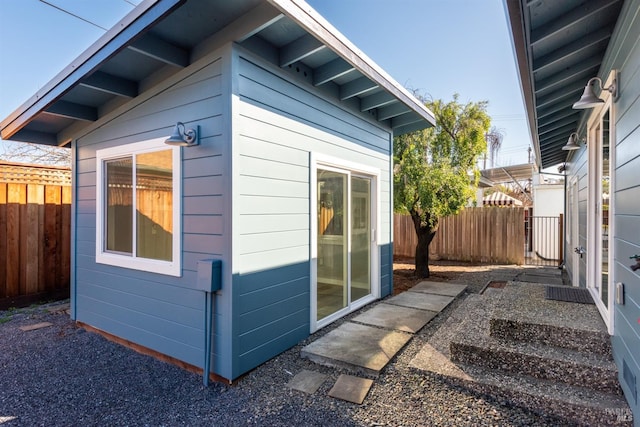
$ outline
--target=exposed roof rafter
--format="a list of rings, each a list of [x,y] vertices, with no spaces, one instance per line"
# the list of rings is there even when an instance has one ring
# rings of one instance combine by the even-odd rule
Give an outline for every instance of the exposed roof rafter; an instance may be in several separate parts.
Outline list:
[[[316,86],[326,83],[351,72],[355,70],[355,67],[345,61],[341,58],[337,58],[315,69],[313,76],[313,84]]]
[[[189,53],[188,51],[151,35],[147,33],[128,46],[129,49],[168,64],[184,68],[189,65]]]
[[[136,82],[99,71],[96,71],[91,75],[83,79],[80,83],[80,85],[103,92],[124,97],[132,98],[138,95],[138,86]]]
[[[367,96],[361,99],[361,103],[360,105],[361,111],[366,111],[381,107],[399,101],[387,92],[377,92],[377,93]]]
[[[344,100],[364,94],[378,88],[379,87],[376,83],[369,79],[365,77],[362,77],[347,83],[341,86],[340,91],[340,99]]]
[[[326,48],[326,46],[311,35],[306,33],[305,35],[288,44],[280,49],[280,66],[285,67],[294,63],[300,61],[309,56]]]
[[[611,6],[616,4],[618,0],[590,0],[570,11],[561,15],[560,17],[546,24],[531,31],[531,45],[535,45],[553,36],[559,35],[561,33],[579,25],[594,15]]]
[[[75,103],[60,100],[55,103],[45,110],[45,112],[51,114],[84,121],[96,121],[98,117],[97,110],[96,108]]]

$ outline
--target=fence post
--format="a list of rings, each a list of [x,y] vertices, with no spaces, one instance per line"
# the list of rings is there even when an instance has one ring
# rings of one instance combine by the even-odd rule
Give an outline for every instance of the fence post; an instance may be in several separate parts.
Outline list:
[[[559,269],[562,265],[564,257],[563,251],[564,245],[564,239],[565,241],[564,235],[563,224],[564,226],[563,219],[563,214],[561,213],[559,214],[558,223],[558,231],[559,229],[558,238],[558,255],[559,253],[558,265]]]

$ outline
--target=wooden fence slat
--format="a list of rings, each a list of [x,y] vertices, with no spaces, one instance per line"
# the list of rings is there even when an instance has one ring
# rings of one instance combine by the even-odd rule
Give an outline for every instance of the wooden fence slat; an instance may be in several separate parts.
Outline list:
[[[61,195],[62,199],[61,237],[61,255],[60,270],[61,274],[59,280],[59,287],[66,286],[68,287],[70,282],[70,268],[71,234],[71,212],[72,190],[70,186],[63,186]]]
[[[6,275],[8,258],[7,253],[7,183],[0,183],[0,254],[3,254],[0,257],[0,298],[7,294],[7,279]],[[6,259],[2,259],[3,256]]]
[[[25,274],[25,268],[20,261],[25,256],[26,246],[19,243],[27,237],[21,222],[21,218],[24,218],[26,213],[26,184],[8,184],[7,201],[8,214],[7,235],[8,238],[7,263],[8,296],[14,296],[26,293],[26,288],[24,280]]]
[[[430,246],[430,256],[443,259],[487,263],[524,264],[524,208],[481,207],[483,208],[468,208],[456,215],[441,219],[438,231]],[[394,256],[414,257],[417,240],[411,219],[408,215],[394,214]]]
[[[44,189],[42,185],[27,185],[26,192],[27,190],[26,219],[26,227],[21,227],[21,235],[23,235],[22,230],[24,230],[25,239],[20,244],[25,247],[25,258],[21,258],[21,262],[25,267],[25,291],[27,295],[38,293],[39,289],[39,253],[40,241],[39,237],[40,233],[40,206],[44,200]]]
[[[44,253],[42,266],[44,270],[43,279],[45,290],[50,290],[55,289],[58,282],[59,272],[61,257],[61,244],[60,240],[61,230],[61,187],[49,185],[45,187],[45,211],[44,230],[42,242]]]

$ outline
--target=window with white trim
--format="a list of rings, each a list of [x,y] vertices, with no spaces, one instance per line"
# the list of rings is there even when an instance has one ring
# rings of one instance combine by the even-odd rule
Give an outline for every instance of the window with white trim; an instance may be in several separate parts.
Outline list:
[[[180,181],[181,173],[180,148],[164,145],[164,138],[150,140],[96,151],[96,262],[116,266],[176,276],[181,276],[180,254],[181,216],[181,188]]]

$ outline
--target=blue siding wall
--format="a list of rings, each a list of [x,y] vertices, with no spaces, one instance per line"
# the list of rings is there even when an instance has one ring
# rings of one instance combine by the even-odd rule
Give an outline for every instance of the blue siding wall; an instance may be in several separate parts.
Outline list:
[[[615,305],[615,333],[613,338],[614,355],[620,371],[620,382],[634,414],[636,424],[640,423],[640,270],[633,272],[629,267],[635,262],[628,258],[640,253],[640,172],[640,90],[640,0],[628,1],[623,8],[614,45],[610,47],[609,68],[620,70],[620,97],[615,105],[615,188],[613,197],[615,204],[614,264],[613,269],[615,282],[624,282],[626,293],[625,305]]]
[[[318,90],[301,82],[299,86],[290,82],[290,75],[273,68],[239,48],[235,64],[238,70],[237,96],[233,104],[234,258],[234,354],[238,361],[234,369],[235,377],[294,345],[310,333],[310,153],[318,153],[381,169],[380,211],[382,227],[379,242],[381,249],[382,296],[391,292],[391,221],[390,160],[391,132],[375,124],[359,113],[349,112],[318,96]]]
[[[640,270],[633,272],[630,267],[635,262],[628,258],[640,252],[640,169],[640,0],[633,0],[625,2],[617,26],[598,76],[606,79],[611,70],[619,70],[619,98],[613,105],[614,116],[615,148],[612,152],[614,161],[613,168],[614,187],[611,202],[614,208],[613,227],[614,231],[612,252],[614,260],[609,272],[613,275],[613,283],[623,283],[626,291],[625,305],[614,305],[614,335],[612,339],[614,356],[620,372],[619,379],[627,400],[632,408],[637,426],[640,419]],[[569,166],[570,174],[579,178],[579,244],[587,248],[587,217],[588,171],[587,148],[583,147],[571,160]],[[586,286],[587,266],[585,257],[580,263],[580,286]],[[572,254],[573,247],[567,247],[567,254]],[[571,262],[567,262],[567,267],[571,268]]]
[[[228,178],[229,138],[227,133],[229,86],[225,68],[229,66],[228,49],[226,59],[214,54],[198,62],[139,96],[107,119],[103,120],[76,141],[76,243],[75,247],[76,319],[107,332],[199,367],[203,366],[205,293],[195,290],[196,264],[199,259],[216,258],[223,260],[223,272],[229,268],[231,257],[229,249],[230,229],[225,220],[229,203],[230,184]],[[182,149],[183,198],[182,202],[182,277],[173,277],[104,265],[95,263],[96,211],[96,150],[166,136],[177,121],[200,126],[201,145]],[[223,290],[217,298],[216,305],[213,371],[225,377],[231,378],[230,317],[231,295],[223,279]]]

